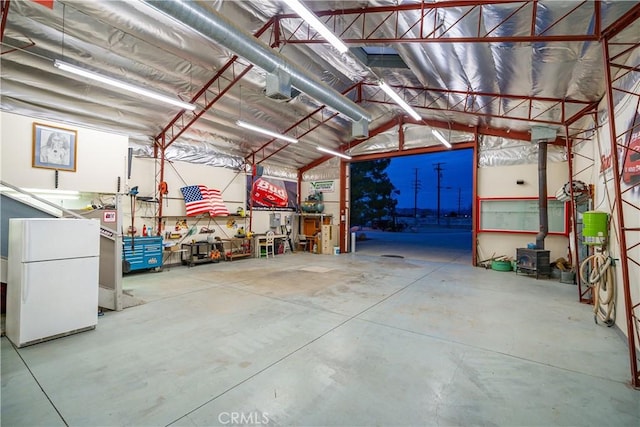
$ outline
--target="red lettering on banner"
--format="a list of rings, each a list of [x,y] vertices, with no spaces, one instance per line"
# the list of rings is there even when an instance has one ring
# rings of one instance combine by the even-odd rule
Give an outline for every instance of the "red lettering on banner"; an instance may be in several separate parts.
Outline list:
[[[612,155],[610,154],[608,155],[601,155],[600,159],[601,161],[600,173],[602,174],[603,173],[612,167]]]
[[[31,0],[34,2],[42,5],[50,9],[53,9],[54,0]]]

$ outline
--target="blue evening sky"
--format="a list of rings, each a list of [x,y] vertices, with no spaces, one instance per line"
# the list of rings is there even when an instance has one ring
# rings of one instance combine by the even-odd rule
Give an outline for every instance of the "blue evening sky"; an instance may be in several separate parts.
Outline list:
[[[459,198],[462,211],[471,207],[472,199],[473,158],[473,150],[467,149],[437,153],[392,158],[391,163],[387,169],[387,173],[395,187],[400,190],[400,195],[396,196],[398,200],[398,208],[414,208],[414,192],[417,168],[418,192],[418,208],[435,209],[437,205],[437,186],[436,163],[441,162],[442,174],[440,182],[441,188],[440,200],[442,210],[452,210],[457,211]]]

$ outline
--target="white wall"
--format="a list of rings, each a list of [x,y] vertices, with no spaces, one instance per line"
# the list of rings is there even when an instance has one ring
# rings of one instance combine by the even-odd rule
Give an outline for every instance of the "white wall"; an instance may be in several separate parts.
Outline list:
[[[45,196],[38,192],[39,196],[68,209],[77,209],[83,207],[92,200],[94,193],[116,193],[119,176],[123,185],[126,178],[126,160],[128,144],[128,137],[67,124],[0,111],[0,180],[20,188],[43,191],[48,190],[82,191],[88,199],[78,199],[66,198],[75,196]],[[77,131],[76,172],[59,171],[58,184],[56,189],[55,170],[32,167],[33,151],[33,123],[63,128]],[[0,261],[0,281],[6,282],[6,259]]]
[[[538,197],[538,164],[527,164],[512,166],[488,167],[478,169],[478,177],[477,190],[479,198],[504,197],[512,198],[523,197]],[[519,234],[491,232],[480,232],[478,236],[478,260],[482,261],[491,257],[504,255],[515,258],[517,248],[527,247],[527,243],[535,243],[536,233],[530,234],[525,233]],[[547,163],[547,175],[548,195],[553,196],[559,188],[569,180],[567,162]],[[545,240],[545,249],[550,250],[551,261],[561,257],[567,259],[569,240],[567,236],[548,235]],[[523,179],[524,184],[519,186],[516,182]]]
[[[333,191],[329,190],[322,191],[323,197],[324,211],[321,213],[333,215],[333,223],[337,225],[338,223],[340,207],[340,187],[341,183],[339,179],[323,179],[317,181],[328,182],[334,182]],[[301,184],[301,201],[303,201],[316,190],[312,187],[312,183],[316,181],[304,181]]]
[[[215,235],[222,238],[232,237],[240,226],[248,230],[249,219],[235,218],[235,226],[231,228],[227,227],[227,217],[211,218],[207,215],[200,217],[187,217],[184,200],[180,187],[192,185],[202,185],[221,191],[223,200],[230,213],[235,214],[239,207],[246,208],[246,177],[245,173],[226,168],[215,167],[206,165],[175,161],[165,164],[164,179],[167,183],[169,193],[164,197],[163,206],[163,213],[164,223],[162,232],[174,230],[176,221],[186,219],[189,227],[194,225],[198,229],[205,227],[216,230]],[[128,183],[128,189],[138,186],[138,196],[156,198],[156,177],[159,173],[159,160],[148,158],[141,158],[133,157],[131,178]],[[159,207],[157,203],[144,201],[136,199],[134,223],[139,235],[144,225],[158,229],[155,220]],[[131,224],[131,199],[126,195],[123,199],[124,223],[126,231]]]
[[[121,181],[123,228],[125,234],[132,221],[131,199],[127,194],[132,187],[138,186],[138,196],[156,198],[156,177],[159,173],[159,160],[133,157],[132,161],[131,178],[127,179],[128,136],[119,135],[42,119],[2,112],[0,117],[2,142],[1,179],[18,187],[45,190],[55,188],[55,171],[32,167],[32,132],[34,122],[70,129],[77,130],[77,172],[59,171],[58,189],[78,191],[89,194],[105,204],[114,203],[119,176]],[[254,211],[251,219],[233,218],[235,225],[231,228],[227,227],[227,218],[186,217],[184,202],[180,187],[199,184],[220,190],[225,204],[231,213],[236,213],[238,208],[246,209],[246,173],[230,169],[176,161],[165,165],[165,180],[168,184],[169,193],[163,203],[164,231],[171,231],[179,219],[186,219],[188,226],[207,227],[217,230],[215,235],[222,238],[233,236],[239,227],[261,233],[269,230],[269,211]],[[133,224],[140,235],[144,226],[157,228],[156,217],[158,210],[158,204],[135,199]],[[69,201],[53,201],[73,210],[87,205],[85,199],[75,206]],[[281,211],[282,225],[293,213]]]
[[[251,222],[251,231],[255,233],[261,234],[265,233],[271,229],[270,224],[270,214],[280,214],[280,224],[283,226],[293,224],[293,216],[294,212],[286,211],[264,211],[254,210],[252,215]]]
[[[69,129],[77,130],[77,168],[75,172],[59,171],[58,189],[100,193],[115,193],[117,189],[117,180],[120,176],[123,184],[126,177],[126,163],[128,140],[127,135],[121,135],[40,119],[0,111],[1,129],[1,147],[2,151],[1,170],[2,181],[22,188],[55,189],[55,171],[50,169],[32,168],[33,122]]]

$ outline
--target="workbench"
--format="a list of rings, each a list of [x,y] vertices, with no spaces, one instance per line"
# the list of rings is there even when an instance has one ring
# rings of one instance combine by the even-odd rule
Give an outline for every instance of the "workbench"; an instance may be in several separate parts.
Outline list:
[[[181,262],[183,258],[183,254],[191,251],[188,249],[182,249],[172,250],[169,248],[165,248],[163,255],[163,269],[169,270],[169,268],[172,263],[172,259],[176,259],[173,257],[177,257],[177,263]]]
[[[251,239],[247,237],[235,237],[231,238],[225,238],[221,239],[221,241],[223,248],[221,252],[225,260],[230,261],[237,258],[249,257],[252,255],[251,248]]]
[[[216,249],[221,250],[220,243],[218,242],[211,243],[207,242],[193,242],[191,243],[184,243],[181,245],[182,263],[191,266],[201,263],[210,262],[216,262],[219,260],[211,258],[211,252]]]

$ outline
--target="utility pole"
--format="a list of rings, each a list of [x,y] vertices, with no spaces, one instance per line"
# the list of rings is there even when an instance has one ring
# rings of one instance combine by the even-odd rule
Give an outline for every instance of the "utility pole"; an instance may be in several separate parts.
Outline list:
[[[441,166],[445,164],[444,162],[437,162],[436,164],[435,162],[434,170],[436,171],[437,175],[437,223],[439,226],[440,222],[440,195],[441,185],[442,171],[445,169]]]
[[[413,181],[414,197],[414,217],[417,221],[417,208],[418,192],[420,188],[420,183],[418,179],[418,168],[414,168],[415,174],[414,183]]]
[[[459,218],[461,211],[461,187],[459,187],[458,196],[458,209],[457,214]]]

